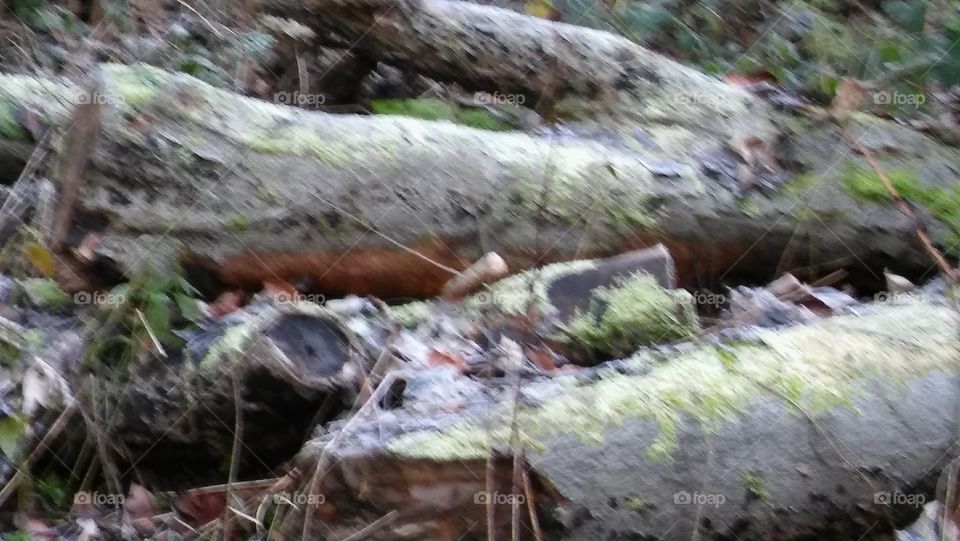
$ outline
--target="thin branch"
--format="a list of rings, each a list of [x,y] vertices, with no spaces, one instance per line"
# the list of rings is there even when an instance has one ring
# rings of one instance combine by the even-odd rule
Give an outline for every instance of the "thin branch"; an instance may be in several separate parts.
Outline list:
[[[231,455],[231,460],[226,487],[225,505],[223,521],[224,521],[224,539],[232,539],[232,523],[229,518],[231,506],[233,500],[234,488],[233,484],[236,482],[238,466],[240,457],[240,448],[242,444],[243,418],[242,398],[240,388],[239,376],[237,374],[237,369],[233,369],[232,376],[232,381],[235,415],[235,420],[233,444]]]
[[[38,459],[45,449],[49,448],[53,441],[63,430],[72,416],[77,409],[75,402],[71,402],[61,413],[41,440],[34,448],[25,460],[17,472],[3,488],[0,492],[0,505],[1,507],[28,475],[24,472],[28,471],[34,462]]]
[[[399,512],[397,510],[393,510],[355,533],[344,539],[343,541],[362,541],[391,523],[399,516]]]
[[[960,285],[960,276],[945,258],[941,252],[936,248],[914,212],[909,202],[905,200],[882,169],[871,151],[867,148],[855,137],[844,128],[844,133],[858,151],[867,161],[881,179],[887,190],[896,202],[901,212],[913,221],[916,234],[924,248],[940,269],[942,273],[954,283]]]

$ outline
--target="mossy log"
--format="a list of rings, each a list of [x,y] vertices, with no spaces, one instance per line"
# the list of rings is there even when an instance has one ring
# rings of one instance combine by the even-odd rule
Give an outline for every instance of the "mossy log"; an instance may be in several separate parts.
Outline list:
[[[951,307],[917,303],[866,308],[862,315],[834,317],[804,326],[763,331],[734,343],[697,345],[669,354],[642,351],[618,366],[523,384],[513,438],[512,385],[454,412],[438,407],[432,416],[400,409],[350,423],[336,446],[320,441],[307,447],[301,459],[308,465],[322,448],[334,466],[321,490],[337,508],[352,510],[325,526],[334,528],[362,512],[374,518],[394,509],[403,517],[382,539],[408,539],[485,538],[485,492],[495,490],[497,539],[510,535],[510,503],[531,495],[509,483],[513,450],[521,447],[533,480],[536,508],[547,539],[741,539],[820,540],[883,539],[919,515],[924,501],[932,500],[940,471],[958,454],[956,412],[960,404],[958,316]],[[487,484],[486,462],[492,450],[497,457],[493,486]],[[527,519],[521,538],[532,538]]]
[[[174,487],[179,483],[217,482],[226,456],[231,456],[237,426],[243,443],[239,467],[244,476],[267,471],[294,455],[318,423],[325,423],[346,407],[355,391],[358,376],[364,369],[357,348],[361,347],[336,315],[311,303],[258,303],[233,316],[214,321],[190,335],[185,347],[161,368],[137,374],[117,404],[119,414],[105,429],[134,463],[140,476],[151,479],[157,486]],[[239,407],[242,419],[235,417]]]
[[[394,116],[332,115],[279,106],[215,89],[191,77],[141,66],[104,65],[101,125],[70,239],[79,242],[88,231],[101,235],[95,251],[128,272],[147,262],[179,260],[214,270],[224,283],[257,287],[262,279],[312,277],[314,289],[336,293],[370,293],[386,298],[436,295],[452,275],[447,268],[464,268],[487,251],[499,252],[513,270],[539,262],[607,255],[663,242],[675,257],[681,286],[743,272],[766,279],[778,265],[785,270],[807,268],[814,275],[845,266],[868,279],[882,267],[920,274],[930,266],[916,239],[913,223],[884,200],[880,180],[848,146],[840,130],[831,124],[774,115],[748,94],[676,65],[670,67],[690,80],[689,92],[723,98],[723,119],[701,115],[705,107],[664,108],[661,116],[613,128],[581,123],[576,134],[484,131],[447,123]],[[951,248],[960,196],[951,182],[960,163],[958,152],[904,127],[870,117],[854,115],[850,128],[897,178],[932,205],[920,208],[934,241]],[[68,84],[22,76],[0,76],[0,138],[21,143],[29,138],[16,113],[26,106],[39,110],[55,129],[63,129],[79,91]],[[733,186],[739,159],[729,147],[738,130],[768,131],[774,125],[784,138],[777,151],[789,180],[774,190],[740,192]],[[23,144],[0,145],[6,160],[22,159]]]

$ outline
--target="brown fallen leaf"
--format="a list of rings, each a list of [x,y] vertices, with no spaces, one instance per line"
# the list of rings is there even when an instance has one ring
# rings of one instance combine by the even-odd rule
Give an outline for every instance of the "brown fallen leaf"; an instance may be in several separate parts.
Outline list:
[[[465,373],[469,368],[469,366],[465,359],[458,355],[435,349],[430,351],[427,357],[427,363],[433,366],[441,366],[445,365],[450,366],[457,370],[460,373]]]
[[[32,541],[57,541],[60,537],[55,529],[49,527],[46,523],[39,519],[19,516],[15,518],[15,525],[19,528],[27,533]]]
[[[290,282],[278,279],[272,279],[263,281],[263,292],[277,302],[293,302],[299,295],[296,287]]]
[[[192,527],[197,528],[223,516],[226,503],[225,493],[221,492],[186,493],[175,500],[174,507],[179,514],[182,520]]]
[[[147,535],[153,532],[155,528],[153,517],[157,515],[157,507],[155,498],[152,493],[142,486],[136,483],[132,483],[129,490],[129,493],[123,504],[124,515],[141,535]]]
[[[777,83],[776,77],[767,71],[760,70],[748,73],[731,73],[724,76],[724,81],[732,85],[746,87],[750,87],[758,83],[766,82],[771,83]]]
[[[527,357],[538,367],[546,373],[549,374],[555,373],[558,369],[556,362],[556,356],[552,351],[546,348],[530,348],[527,352]]]
[[[246,298],[246,294],[240,290],[222,292],[214,302],[207,306],[207,313],[212,317],[218,317],[238,311],[244,305]]]
[[[856,79],[849,77],[844,77],[837,88],[836,94],[829,110],[831,116],[835,119],[842,119],[847,117],[850,113],[859,109],[867,95],[864,87],[861,82]]]
[[[41,243],[34,241],[26,244],[24,248],[24,256],[31,264],[43,277],[52,279],[56,277],[57,272],[55,259],[52,253]]]
[[[95,250],[102,238],[102,235],[98,233],[88,233],[81,242],[80,245],[73,249],[73,253],[77,259],[85,263],[92,263],[96,258]]]

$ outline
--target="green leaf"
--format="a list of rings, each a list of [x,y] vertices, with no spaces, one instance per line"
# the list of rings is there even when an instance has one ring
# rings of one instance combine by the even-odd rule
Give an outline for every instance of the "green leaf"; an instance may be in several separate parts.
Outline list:
[[[115,309],[127,303],[131,300],[131,287],[129,283],[124,283],[114,287],[110,292],[107,298],[108,302],[104,304],[104,307],[111,309]]]
[[[926,3],[922,1],[916,0],[912,2],[908,2],[900,0],[886,2],[882,5],[883,9],[890,17],[895,22],[911,33],[921,33],[924,28],[924,23],[926,8]]]
[[[145,309],[145,317],[151,329],[161,341],[169,337],[171,328],[170,301],[168,297],[162,293],[154,292],[149,295]]]
[[[61,289],[54,280],[43,278],[20,279],[19,283],[33,304],[53,308],[61,308],[72,304],[72,297]]]
[[[27,426],[26,417],[17,415],[19,416],[11,416],[4,419],[0,420],[0,450],[10,462],[14,462],[16,458],[15,455],[24,436]]]
[[[194,322],[199,321],[203,316],[198,303],[197,299],[188,295],[179,293],[174,295],[174,298],[180,312],[187,320]]]
[[[179,287],[181,292],[188,295],[199,295],[199,291],[186,279],[180,275],[176,275],[173,279],[174,283]]]

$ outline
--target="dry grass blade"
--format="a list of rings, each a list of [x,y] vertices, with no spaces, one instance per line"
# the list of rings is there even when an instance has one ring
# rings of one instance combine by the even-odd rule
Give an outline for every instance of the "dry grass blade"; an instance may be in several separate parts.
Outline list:
[[[399,515],[399,511],[393,510],[383,516],[372,523],[344,539],[344,541],[361,541],[368,538],[379,530],[393,522]]]
[[[353,408],[355,412],[347,421],[339,432],[325,445],[318,458],[316,466],[308,484],[308,494],[312,496],[316,494],[323,475],[327,470],[331,452],[345,435],[349,434],[360,418],[364,417],[366,413],[378,404],[390,389],[396,379],[396,374],[387,372],[374,391],[368,397],[363,393],[359,394]],[[308,540],[313,527],[313,515],[308,506],[305,512],[301,536],[302,541]],[[385,346],[375,365],[371,370],[371,375],[375,374],[390,357],[389,348]]]
[[[32,465],[52,443],[57,436],[61,433],[77,409],[75,402],[71,402],[61,413],[41,440],[34,448],[22,464],[15,475],[11,479],[0,491],[0,506],[2,506],[24,480],[28,474],[24,473],[29,470]]]
[[[224,525],[224,539],[232,539],[232,522],[230,518],[231,505],[233,501],[235,489],[233,485],[236,481],[239,462],[240,448],[242,444],[243,420],[243,410],[242,406],[241,385],[236,370],[232,373],[232,381],[235,415],[235,420],[233,444],[231,455],[231,459],[226,487],[225,507],[223,519]]]

